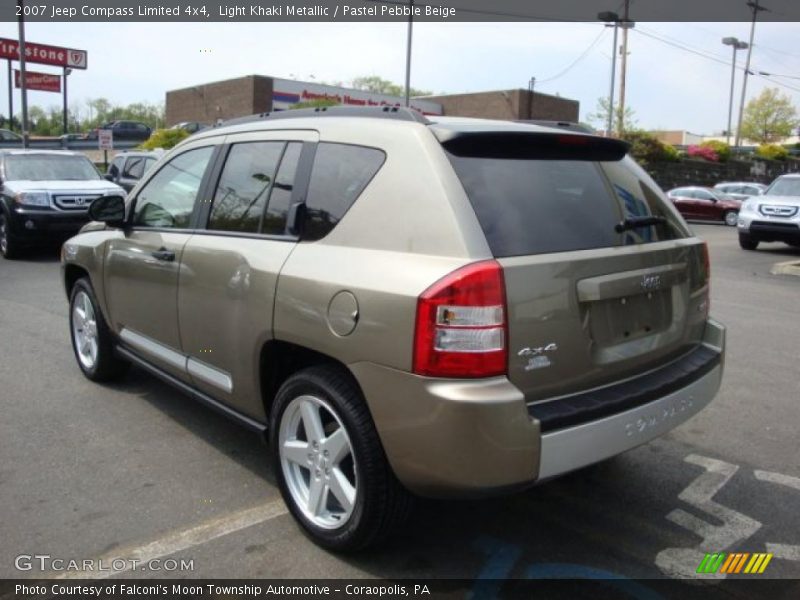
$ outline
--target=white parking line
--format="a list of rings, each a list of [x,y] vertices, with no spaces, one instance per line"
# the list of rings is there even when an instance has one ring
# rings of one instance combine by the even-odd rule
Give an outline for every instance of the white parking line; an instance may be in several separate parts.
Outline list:
[[[754,475],[757,479],[790,487],[800,491],[800,478],[790,476],[779,473],[771,472],[760,470],[755,470]]]
[[[107,578],[127,572],[131,567],[121,570],[113,570],[109,567],[114,559],[125,558],[127,565],[132,559],[142,563],[167,556],[210,541],[215,539],[279,517],[287,512],[285,505],[280,499],[266,504],[217,517],[193,526],[171,532],[158,539],[143,544],[119,548],[95,559],[93,564],[98,565],[102,562],[109,570],[99,571],[71,571],[60,574],[56,579],[94,579]]]

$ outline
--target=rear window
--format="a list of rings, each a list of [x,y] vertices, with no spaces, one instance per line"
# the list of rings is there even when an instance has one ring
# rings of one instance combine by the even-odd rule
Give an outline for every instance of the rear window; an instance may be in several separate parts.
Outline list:
[[[589,249],[653,242],[688,236],[679,216],[672,207],[661,200],[652,180],[630,159],[611,162],[596,162],[581,160],[537,160],[459,156],[447,154],[470,200],[494,256],[505,257]],[[628,217],[663,216],[667,222],[616,233],[615,226]]]

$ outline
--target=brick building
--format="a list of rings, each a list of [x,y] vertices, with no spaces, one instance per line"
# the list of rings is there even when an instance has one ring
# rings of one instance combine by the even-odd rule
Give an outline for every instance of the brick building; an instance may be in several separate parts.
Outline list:
[[[367,106],[404,105],[403,98],[341,87],[255,75],[173,90],[166,93],[166,120],[168,125],[186,121],[196,121],[209,124],[222,120],[264,112],[289,109],[295,103],[322,98],[332,99],[342,104]],[[579,101],[519,89],[433,96],[412,99],[411,106],[425,114],[459,116],[514,120],[519,119],[555,120],[577,122],[579,117]]]

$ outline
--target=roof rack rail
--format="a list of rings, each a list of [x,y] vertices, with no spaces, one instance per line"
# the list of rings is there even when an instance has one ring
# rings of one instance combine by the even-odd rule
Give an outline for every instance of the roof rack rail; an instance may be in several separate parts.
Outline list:
[[[360,106],[332,106],[268,112],[225,120],[214,127],[219,127],[265,120],[318,117],[360,117],[377,118],[416,122],[427,125],[432,124],[425,116],[413,109],[405,107],[387,106],[364,107]]]

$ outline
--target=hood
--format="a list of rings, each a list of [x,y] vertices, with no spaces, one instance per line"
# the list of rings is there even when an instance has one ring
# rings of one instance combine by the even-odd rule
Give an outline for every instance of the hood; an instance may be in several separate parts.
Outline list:
[[[85,193],[83,192],[104,194],[119,193],[125,195],[124,189],[117,185],[104,179],[99,179],[95,180],[63,180],[41,181],[19,180],[7,181],[3,184],[5,189],[12,194],[22,192],[46,192],[55,193],[64,192]]]

